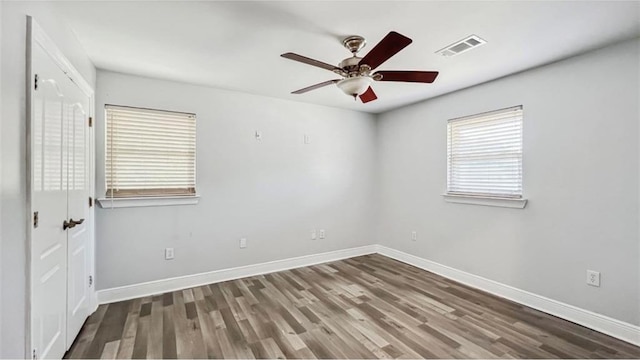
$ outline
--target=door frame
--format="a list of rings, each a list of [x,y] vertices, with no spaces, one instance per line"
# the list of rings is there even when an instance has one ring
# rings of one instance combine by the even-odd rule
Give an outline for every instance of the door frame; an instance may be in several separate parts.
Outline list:
[[[93,88],[81,75],[65,56],[53,41],[31,16],[27,16],[26,61],[26,137],[27,146],[26,151],[27,173],[27,221],[26,225],[27,241],[26,267],[27,281],[26,292],[27,304],[25,354],[26,358],[32,358],[35,350],[32,340],[32,314],[31,310],[33,305],[32,259],[33,223],[33,181],[32,177],[33,171],[31,132],[33,128],[32,124],[34,120],[33,102],[35,81],[33,70],[32,51],[36,46],[40,46],[56,64],[81,90],[90,100],[89,116],[93,118],[95,124],[95,94]],[[90,206],[87,222],[89,233],[89,273],[94,280],[89,290],[90,296],[89,300],[90,312],[96,311],[98,304],[95,286],[95,201],[92,208]],[[89,196],[95,200],[95,125],[89,128]]]

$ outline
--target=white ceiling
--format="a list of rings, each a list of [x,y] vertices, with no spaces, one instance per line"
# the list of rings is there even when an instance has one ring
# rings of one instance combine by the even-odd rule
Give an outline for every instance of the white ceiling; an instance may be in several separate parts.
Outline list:
[[[97,68],[158,78],[205,85],[286,99],[377,113],[491,80],[623,40],[640,36],[640,2],[586,1],[521,2],[439,1],[360,1],[350,2],[308,1],[286,2],[264,1],[206,2],[182,1],[160,2],[136,1],[114,2],[83,1],[57,3]],[[379,99],[366,105],[352,100],[333,85],[302,95],[291,95],[291,91],[337,77],[331,72],[281,58],[280,54],[290,51],[336,65],[351,54],[341,46],[341,39],[352,34],[364,36],[369,42],[360,55],[364,55],[391,29],[413,39],[413,43],[381,66],[377,70],[438,70],[441,74],[434,84],[377,82],[373,85]],[[485,45],[455,57],[448,58],[435,54],[438,49],[474,33],[489,42]]]

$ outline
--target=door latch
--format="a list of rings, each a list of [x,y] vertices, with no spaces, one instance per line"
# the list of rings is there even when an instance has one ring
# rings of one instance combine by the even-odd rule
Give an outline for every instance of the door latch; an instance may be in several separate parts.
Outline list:
[[[37,228],[39,224],[39,215],[38,211],[35,211],[33,215],[33,224],[34,228]]]

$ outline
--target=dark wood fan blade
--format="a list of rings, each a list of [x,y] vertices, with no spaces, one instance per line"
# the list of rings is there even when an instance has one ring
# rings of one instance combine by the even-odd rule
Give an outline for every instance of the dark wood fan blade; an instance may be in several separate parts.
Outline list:
[[[377,96],[371,87],[369,87],[363,94],[359,96],[362,102],[365,103],[372,101],[377,99]]]
[[[332,65],[313,59],[300,55],[293,53],[289,52],[281,55],[281,57],[300,62],[310,65],[325,69],[331,71],[342,71],[342,69]]]
[[[411,82],[428,83],[434,82],[439,73],[436,71],[377,71],[374,75],[380,74],[382,77],[381,81]]]
[[[323,87],[329,85],[333,84],[341,80],[337,79],[334,79],[336,80],[331,80],[320,83],[307,87],[292,92],[292,94],[300,94]]]
[[[392,31],[384,37],[359,63],[359,65],[365,64],[371,67],[372,70],[376,68],[407,46],[411,44],[412,40],[396,32]]]

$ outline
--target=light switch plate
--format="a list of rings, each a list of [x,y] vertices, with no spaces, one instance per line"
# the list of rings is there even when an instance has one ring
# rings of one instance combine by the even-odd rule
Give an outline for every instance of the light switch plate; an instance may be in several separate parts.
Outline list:
[[[174,259],[174,248],[165,248],[165,260],[170,260]]]

